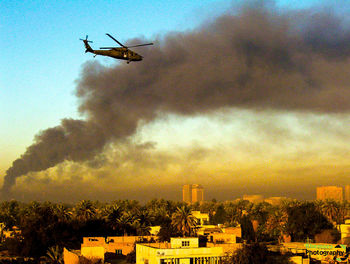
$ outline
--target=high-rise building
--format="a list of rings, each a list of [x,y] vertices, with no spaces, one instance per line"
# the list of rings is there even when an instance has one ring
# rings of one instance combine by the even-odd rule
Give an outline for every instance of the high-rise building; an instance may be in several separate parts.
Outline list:
[[[187,184],[183,186],[183,201],[189,203],[201,202],[204,201],[204,189],[201,185],[197,184]]]
[[[183,186],[183,201],[187,203],[191,203],[192,201],[192,186],[189,184],[187,184]]]
[[[317,192],[317,196],[316,198],[317,200],[321,200],[332,199],[338,201],[343,201],[343,191],[342,187],[332,186],[320,186],[322,187],[317,187],[316,192]]]
[[[192,203],[199,202],[203,202],[204,200],[204,190],[202,186],[198,184],[193,184],[192,187]]]
[[[350,185],[346,185],[345,187],[344,200],[349,201],[350,203]]]

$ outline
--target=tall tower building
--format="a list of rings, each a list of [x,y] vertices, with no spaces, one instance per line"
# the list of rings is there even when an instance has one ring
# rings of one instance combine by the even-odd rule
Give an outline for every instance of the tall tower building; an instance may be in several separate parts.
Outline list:
[[[187,184],[183,186],[183,201],[187,203],[191,203],[192,199],[192,186],[189,184]]]
[[[350,185],[346,185],[345,187],[344,200],[349,201],[350,203]]]
[[[317,196],[316,198],[317,200],[321,200],[332,199],[338,201],[343,201],[343,191],[342,187],[332,186],[320,186],[322,187],[317,187],[316,192],[317,192]]]
[[[204,200],[204,190],[202,186],[198,184],[193,184],[192,187],[192,203],[199,202],[203,202]]]
[[[201,185],[197,184],[187,184],[183,186],[183,201],[189,203],[201,202],[204,201],[204,189]]]

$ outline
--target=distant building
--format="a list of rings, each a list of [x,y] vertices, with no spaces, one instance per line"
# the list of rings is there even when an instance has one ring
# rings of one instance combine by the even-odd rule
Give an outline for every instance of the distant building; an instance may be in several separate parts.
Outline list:
[[[188,184],[183,186],[183,201],[189,203],[201,202],[204,201],[204,189],[201,185],[197,184]]]
[[[349,201],[350,203],[350,185],[346,185],[345,188],[344,196],[344,200]]]
[[[270,197],[265,199],[264,198],[264,202],[266,202],[272,205],[280,205],[282,201],[288,199],[285,197]]]
[[[264,201],[264,199],[262,195],[243,195],[243,200],[246,200],[252,203],[260,203]]]
[[[192,201],[192,185],[188,184],[187,184],[183,186],[183,201],[187,203],[191,203]]]
[[[195,184],[193,184],[192,187],[192,203],[199,202],[203,202],[204,200],[204,189],[201,185]]]
[[[320,186],[322,187],[317,187],[316,192],[317,192],[316,199],[319,200],[325,200],[330,199],[338,201],[343,201],[343,191],[342,187],[332,186]]]

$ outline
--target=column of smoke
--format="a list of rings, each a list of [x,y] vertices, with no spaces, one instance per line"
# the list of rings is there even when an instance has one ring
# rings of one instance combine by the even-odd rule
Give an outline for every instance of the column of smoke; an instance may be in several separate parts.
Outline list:
[[[346,112],[350,109],[349,75],[350,33],[349,28],[344,21],[332,14],[312,11],[287,12],[280,14],[276,11],[268,11],[268,8],[244,8],[234,14],[226,14],[190,32],[169,34],[159,39],[153,47],[143,48],[140,52],[145,58],[141,63],[121,64],[111,68],[105,67],[96,62],[86,64],[77,85],[77,95],[80,100],[79,111],[86,116],[84,120],[63,120],[59,126],[40,132],[35,138],[34,142],[20,158],[14,161],[12,167],[7,170],[2,190],[3,194],[8,193],[18,177],[31,172],[42,171],[66,160],[79,162],[89,160],[102,151],[105,144],[111,141],[122,140],[134,133],[140,123],[144,124],[155,119],[159,113],[174,113],[188,116],[207,113],[227,107],[239,107],[259,110],[264,109],[330,112]]]

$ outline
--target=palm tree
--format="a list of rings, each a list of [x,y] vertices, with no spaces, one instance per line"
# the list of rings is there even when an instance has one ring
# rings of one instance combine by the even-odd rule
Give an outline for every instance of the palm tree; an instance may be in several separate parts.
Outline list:
[[[123,232],[123,234],[124,236],[132,233],[134,228],[137,224],[136,223],[137,219],[134,218],[136,217],[129,212],[125,212],[125,210],[122,215],[118,218],[117,223],[119,227]]]
[[[192,235],[193,234],[196,226],[196,219],[192,214],[190,208],[184,205],[182,206],[177,208],[176,212],[172,214],[172,225],[180,232],[181,232],[183,237]]]
[[[57,216],[59,222],[65,222],[70,220],[72,216],[73,213],[72,212],[68,207],[62,204],[58,204],[53,207],[54,214]]]
[[[51,247],[47,250],[47,252],[45,258],[48,263],[55,264],[63,264],[64,262],[63,263],[62,249],[56,245],[57,246]]]
[[[82,221],[86,221],[96,216],[97,213],[96,208],[91,201],[87,200],[83,200],[77,204],[74,209],[75,215],[77,219]]]
[[[105,207],[102,211],[102,216],[106,221],[107,223],[114,231],[118,229],[119,226],[118,221],[121,216],[123,212],[120,206],[121,205],[115,204]]]
[[[14,226],[19,224],[20,216],[20,207],[18,202],[13,200],[14,201],[5,201],[0,204],[0,221],[4,223],[6,229],[12,228]]]
[[[330,222],[335,223],[333,222],[338,222],[340,207],[340,205],[337,201],[333,200],[326,200],[323,204],[322,208],[321,209],[323,214],[327,217]]]
[[[279,208],[270,213],[268,218],[265,224],[265,232],[270,235],[277,237],[279,242],[281,242],[283,237],[283,233],[284,235],[286,231],[286,224],[288,220],[288,215],[286,211],[281,208]]]

